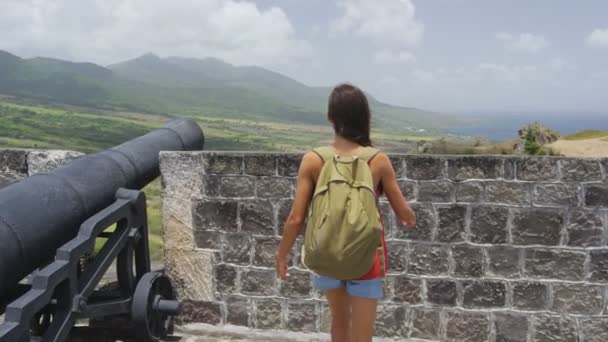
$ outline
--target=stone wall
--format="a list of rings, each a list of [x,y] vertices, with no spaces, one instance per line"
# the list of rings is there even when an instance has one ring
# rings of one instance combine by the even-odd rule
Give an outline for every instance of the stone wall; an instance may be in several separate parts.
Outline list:
[[[377,335],[456,341],[608,341],[608,160],[477,156],[465,157],[392,155],[392,160],[403,192],[417,213],[418,225],[412,231],[398,225],[385,199],[381,203],[390,254],[387,299],[379,305]],[[167,270],[178,286],[186,310],[182,320],[220,324],[244,325],[257,328],[305,331],[328,331],[328,309],[321,295],[312,288],[311,274],[304,270],[299,260],[299,241],[292,260],[291,277],[286,283],[277,281],[273,267],[282,227],[291,205],[300,155],[274,154],[194,152],[190,153],[161,153],[165,250]]]
[[[40,173],[47,172],[67,162],[76,158],[82,154],[78,152],[57,150],[38,150],[16,149],[0,149],[0,188],[1,188],[29,176]]]

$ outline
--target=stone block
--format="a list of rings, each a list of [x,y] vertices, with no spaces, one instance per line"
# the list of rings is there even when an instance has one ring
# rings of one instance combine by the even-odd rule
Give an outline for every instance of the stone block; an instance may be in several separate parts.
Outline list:
[[[207,154],[205,157],[206,164],[205,171],[206,174],[242,174],[243,157],[239,155],[231,155],[211,154]]]
[[[274,220],[273,207],[271,202],[267,200],[247,200],[239,203],[240,207],[241,227],[242,231],[252,234],[261,235],[266,235],[268,236],[275,235],[274,230]]]
[[[590,269],[589,280],[595,282],[608,282],[608,250],[604,249],[600,250],[594,250],[590,251],[590,263],[589,267]]]
[[[586,257],[585,253],[581,252],[562,250],[529,249],[524,251],[524,275],[528,277],[535,278],[570,280],[572,281],[583,280],[585,276],[584,265]]]
[[[446,275],[449,269],[449,257],[447,248],[444,246],[421,244],[411,244],[411,251],[409,255],[408,273],[418,275],[429,275],[433,276]]]
[[[388,257],[387,268],[389,273],[394,274],[402,273],[406,271],[407,260],[408,252],[408,247],[405,242],[395,241],[387,241],[386,248],[388,253]]]
[[[391,281],[393,292],[392,300],[399,303],[415,304],[419,304],[422,299],[422,280],[414,278],[407,276],[395,276],[391,277]]]
[[[253,242],[251,236],[247,234],[226,234],[222,242],[221,254],[224,262],[232,263],[240,265],[251,265],[251,255],[253,246]]]
[[[505,307],[506,301],[506,284],[501,281],[487,281],[467,281],[463,282],[463,289],[464,293],[463,302],[464,307],[469,308],[501,308]]]
[[[573,210],[568,213],[567,227],[568,237],[568,246],[585,247],[591,247],[602,246],[604,243],[604,235],[602,219],[601,217],[602,213],[598,211],[580,210]]]
[[[435,180],[444,178],[445,161],[439,157],[417,156],[405,156],[406,168],[406,174],[407,178],[417,180]]]
[[[206,198],[220,197],[221,185],[221,181],[224,176],[212,175],[201,175],[201,192]]]
[[[562,227],[564,223],[564,215],[563,211],[554,209],[547,209],[534,208],[530,209],[514,209],[512,212],[513,216],[512,221],[512,233],[513,243],[517,245],[545,245],[554,246],[559,245],[560,241]]]
[[[437,241],[446,242],[460,242],[465,241],[465,226],[467,207],[460,205],[453,205],[455,206],[441,207],[437,208],[438,220]]]
[[[574,318],[563,316],[556,316],[540,315],[533,318],[533,325],[532,329],[533,333],[533,341],[538,342],[569,342],[578,341],[578,333],[577,324]]]
[[[283,231],[285,223],[286,223],[290,213],[293,203],[293,199],[285,199],[279,201],[277,207],[277,217],[278,233],[282,236]],[[301,232],[305,231],[305,229],[302,229]]]
[[[547,157],[528,157],[519,159],[516,164],[517,170],[517,179],[528,181],[553,181],[558,179],[558,159]]]
[[[440,340],[440,331],[441,323],[440,310],[438,309],[422,307],[411,307],[411,337],[416,338],[432,340]]]
[[[201,200],[193,202],[193,225],[194,230],[212,230],[233,231],[237,231],[237,202],[228,200]]]
[[[256,269],[248,269],[241,272],[240,283],[241,281],[241,292],[244,294],[250,295],[271,296],[275,294],[275,280],[276,276],[274,270]]]
[[[253,197],[255,194],[255,182],[254,178],[250,177],[238,176],[230,176],[226,177],[221,177],[220,184],[220,196],[228,198],[242,198]]]
[[[457,302],[457,286],[456,282],[451,280],[437,279],[426,279],[426,285],[427,301],[432,304],[446,306],[456,306]]]
[[[276,166],[275,161],[276,157],[273,155],[263,154],[265,155],[244,155],[244,170],[245,174],[256,176],[274,176],[276,173]]]
[[[500,170],[503,162],[498,158],[484,156],[482,157],[477,157],[465,156],[463,157],[453,157],[448,159],[448,175],[450,179],[460,181],[470,179],[495,179],[499,177]]]
[[[297,176],[299,168],[303,155],[299,154],[284,154],[277,157],[277,167],[279,176],[287,176],[292,177]]]
[[[599,286],[586,285],[582,284],[556,284],[553,288],[553,305],[552,310],[563,314],[599,315],[602,312],[604,300],[603,299],[603,288]]]
[[[521,282],[512,282],[513,300],[513,307],[520,310],[533,311],[542,311],[548,308],[547,307],[549,292],[547,285],[543,283],[521,281]]]
[[[46,173],[77,159],[85,155],[82,153],[73,151],[57,150],[46,150],[42,151],[30,151],[27,155],[27,174],[30,176],[37,174]],[[21,166],[21,157],[18,157],[19,162],[17,165]],[[0,159],[0,165],[3,165],[1,161]],[[16,170],[21,171],[18,167]]]
[[[225,298],[226,308],[226,323],[229,324],[239,326],[250,326],[250,315],[251,309],[250,304],[248,298],[232,296]]]
[[[515,278],[520,276],[520,249],[507,246],[492,246],[487,248],[486,249],[489,258],[488,269],[488,275],[509,278]]]
[[[413,228],[407,228],[397,222],[395,225],[395,230],[393,236],[398,239],[407,239],[423,241],[431,241],[431,236],[436,224],[436,219],[433,207],[429,204],[412,203],[410,206],[416,215],[416,226]]]
[[[259,329],[270,329],[277,330],[283,328],[283,319],[282,301],[275,298],[253,298],[253,304],[255,307],[255,322],[254,326]]]
[[[417,198],[418,202],[448,203],[453,203],[455,200],[455,184],[449,181],[423,181],[418,184],[418,193]]]
[[[516,169],[517,161],[518,159],[509,158],[503,160],[504,168],[504,179],[507,180],[514,180],[516,175]]]
[[[458,183],[456,187],[456,202],[474,203],[478,203],[484,201],[485,197],[485,183],[478,181],[468,181],[466,182]]]
[[[547,183],[543,184],[536,184],[534,191],[534,204],[541,206],[562,206],[566,207],[571,206],[577,206],[579,202],[579,186],[575,184]]]
[[[395,228],[395,220],[394,213],[388,202],[384,201],[379,201],[379,209],[381,216],[382,223],[384,227],[385,232],[385,236],[387,239],[393,237],[394,232]],[[399,224],[397,229],[403,229],[402,225]]]
[[[23,174],[24,176],[28,174],[27,153],[25,150],[9,149],[2,149],[0,152],[0,173],[10,173]]]
[[[504,207],[482,206],[475,206],[471,209],[470,234],[469,240],[474,243],[502,244],[508,242],[507,222],[509,213],[508,209]]]
[[[485,342],[489,341],[490,329],[490,322],[488,314],[475,312],[461,311],[447,311],[446,336],[449,341]]]
[[[418,187],[416,182],[414,181],[410,181],[401,179],[397,181],[401,192],[408,202],[409,201],[416,201],[417,199]]]
[[[455,266],[453,274],[456,277],[463,277],[467,278],[474,277],[481,277],[483,274],[483,255],[481,247],[474,246],[464,244],[466,245],[456,245],[452,246],[452,256]]]
[[[511,205],[518,206],[525,206],[531,204],[531,184],[529,183],[506,181],[491,181],[486,183],[486,202],[490,203]]]
[[[602,180],[602,174],[600,164],[598,161],[594,160],[572,159],[561,160],[561,181],[583,182],[598,181]]]
[[[280,239],[271,237],[263,238],[256,238],[255,243],[253,261],[254,266],[271,268],[275,266],[276,262],[276,258],[280,241]]]
[[[194,231],[194,238],[197,248],[209,249],[220,250],[222,247],[222,243],[225,233],[221,231],[209,230],[201,230],[199,229]]]
[[[287,329],[292,331],[311,332],[317,331],[316,325],[317,317],[316,303],[312,302],[288,302],[288,309],[286,327]]]
[[[217,291],[221,294],[231,294],[236,291],[237,283],[237,268],[231,265],[223,264],[216,264],[213,269],[214,273],[215,289]]]
[[[581,332],[584,337],[584,342],[603,342],[608,341],[608,317],[590,317],[580,319],[580,325]]]
[[[216,325],[222,323],[222,316],[220,303],[204,301],[196,301],[185,299],[187,300],[181,300],[182,308],[182,312],[178,317],[177,324],[198,323],[203,323]]]
[[[528,320],[527,316],[521,314],[506,312],[495,312],[493,321],[496,337],[494,342],[526,342],[528,335]]]
[[[405,163],[404,156],[396,155],[391,155],[390,154],[389,159],[390,160],[397,179],[401,179],[401,178],[405,177]]]
[[[382,304],[378,311],[375,326],[375,335],[383,337],[407,337],[409,332],[406,322],[407,322],[408,310],[403,306],[386,304]]]
[[[280,295],[287,298],[309,298],[311,295],[312,286],[311,273],[306,271],[302,271],[294,269],[288,269],[289,276],[287,280],[280,283]]]
[[[589,207],[600,207],[604,208],[608,207],[608,184],[590,184],[585,186],[585,205]]]

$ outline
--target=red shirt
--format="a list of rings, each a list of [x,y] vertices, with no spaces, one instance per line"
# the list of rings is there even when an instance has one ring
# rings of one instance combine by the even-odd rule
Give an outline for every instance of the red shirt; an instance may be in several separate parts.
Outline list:
[[[382,216],[380,215],[380,222],[382,225],[382,236],[381,240],[382,248],[384,256],[384,263],[381,262],[380,257],[380,252],[377,250],[374,262],[370,270],[364,275],[356,280],[367,280],[379,278],[383,277],[386,273],[388,259],[388,255],[386,246],[384,225],[382,220]],[[379,193],[376,191],[376,197],[379,197]],[[380,214],[380,209],[378,207],[379,212]]]

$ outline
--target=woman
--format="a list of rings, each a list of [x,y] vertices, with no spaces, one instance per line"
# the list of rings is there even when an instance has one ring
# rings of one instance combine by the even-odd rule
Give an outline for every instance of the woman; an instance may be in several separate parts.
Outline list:
[[[315,287],[325,293],[332,315],[331,334],[333,342],[367,342],[372,340],[378,300],[383,298],[383,289],[382,278],[385,272],[384,267],[387,254],[384,247],[384,258],[377,252],[375,261],[369,272],[359,279],[344,281],[317,275],[313,276]],[[365,94],[358,88],[348,84],[343,84],[334,88],[329,98],[328,119],[335,131],[335,139],[332,145],[337,155],[352,156],[362,147],[371,146],[370,133],[371,114]],[[284,227],[284,233],[279,248],[276,265],[278,276],[283,280],[287,279],[288,257],[305,219],[307,212],[323,162],[320,156],[313,152],[309,152],[303,157],[298,174],[296,194],[292,208]],[[379,152],[369,163],[378,197],[383,190],[392,208],[401,222],[410,227],[415,226],[415,216],[401,192],[391,163],[386,154]]]

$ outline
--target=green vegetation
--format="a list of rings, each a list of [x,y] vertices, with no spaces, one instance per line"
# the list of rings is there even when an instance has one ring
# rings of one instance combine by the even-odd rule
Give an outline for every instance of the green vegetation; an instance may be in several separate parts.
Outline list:
[[[590,130],[586,130],[584,131],[579,132],[564,137],[564,139],[569,140],[584,140],[589,139],[604,138],[608,138],[608,131]]]

